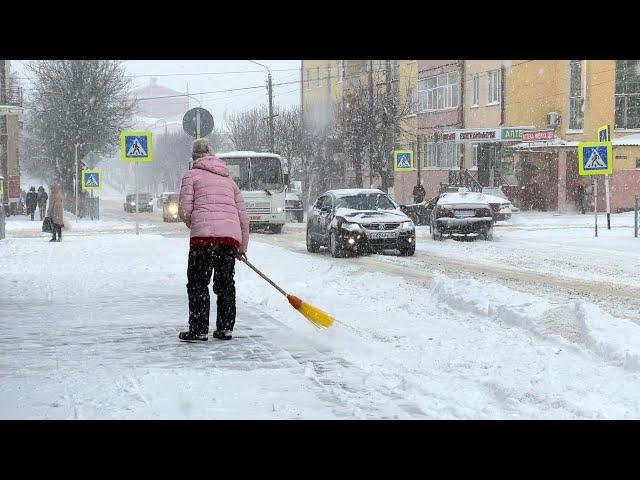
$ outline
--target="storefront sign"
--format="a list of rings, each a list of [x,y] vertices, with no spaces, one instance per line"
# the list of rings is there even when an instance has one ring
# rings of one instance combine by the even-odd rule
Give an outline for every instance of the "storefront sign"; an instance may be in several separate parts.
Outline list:
[[[522,139],[522,135],[526,130],[522,128],[501,128],[501,140],[506,141],[519,141]]]
[[[552,129],[547,129],[545,130],[526,131],[522,133],[522,141],[541,141],[554,140],[555,136],[555,131]]]
[[[490,129],[486,128],[478,129],[461,129],[443,133],[442,140],[463,143],[503,142],[508,141],[521,141],[523,133],[527,131],[527,127],[509,127],[507,128],[494,128]]]

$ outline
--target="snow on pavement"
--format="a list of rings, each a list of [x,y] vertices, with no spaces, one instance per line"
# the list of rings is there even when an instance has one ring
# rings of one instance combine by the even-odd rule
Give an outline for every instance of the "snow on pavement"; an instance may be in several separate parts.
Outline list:
[[[147,234],[94,234],[80,221],[73,235],[51,245],[45,235],[25,235],[10,229],[8,238],[0,242],[0,345],[0,371],[3,387],[0,397],[0,418],[640,418],[640,325],[608,314],[589,302],[571,302],[516,291],[494,282],[437,275],[427,288],[388,274],[363,272],[348,260],[294,252],[260,242],[254,234],[248,257],[284,288],[334,315],[339,322],[329,331],[318,331],[289,306],[284,298],[243,264],[237,263],[238,315],[234,341],[192,345],[177,342],[177,331],[187,325],[186,277],[187,239]]]

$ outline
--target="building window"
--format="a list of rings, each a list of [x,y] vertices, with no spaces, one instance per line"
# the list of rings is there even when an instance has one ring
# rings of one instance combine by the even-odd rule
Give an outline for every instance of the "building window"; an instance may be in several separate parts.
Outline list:
[[[495,104],[500,102],[501,98],[501,78],[500,73],[502,72],[498,69],[487,73],[488,81],[488,91],[487,104]]]
[[[616,81],[615,104],[615,128],[628,129],[640,129],[640,60],[620,60],[616,62]]]
[[[450,72],[443,74],[429,77],[419,80],[418,85],[419,105],[420,111],[439,110],[458,107],[459,101],[459,79],[458,72]]]
[[[320,68],[318,65],[316,68],[316,86],[319,87],[321,86],[321,79]]]
[[[309,69],[305,69],[304,72],[304,78],[305,86],[308,90],[310,87],[310,71]]]
[[[444,169],[459,168],[460,164],[460,158],[463,151],[463,145],[461,144],[450,142],[428,142],[423,144],[423,151],[424,165],[427,167],[431,167]]]
[[[479,104],[479,75],[475,73],[472,77],[472,106],[478,106]]]
[[[398,60],[391,60],[390,62],[391,76],[392,79],[398,79],[399,75],[399,71],[400,61]]]
[[[581,130],[583,127],[583,106],[584,102],[582,88],[582,80],[581,61],[577,60],[572,60],[569,62],[570,72],[569,99],[569,123],[568,128],[571,129]]]
[[[377,60],[375,61],[376,65],[376,70],[383,71],[386,69],[386,60]]]
[[[345,61],[343,60],[338,60],[337,63],[337,79],[338,83],[342,82],[344,80],[345,76]]]
[[[415,114],[417,110],[417,99],[416,88],[412,86],[408,89],[407,99],[408,105],[408,115]]]

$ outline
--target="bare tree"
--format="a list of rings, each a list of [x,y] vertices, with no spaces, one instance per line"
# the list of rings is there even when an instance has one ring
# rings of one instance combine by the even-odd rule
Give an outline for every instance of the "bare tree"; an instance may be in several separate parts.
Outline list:
[[[29,155],[40,158],[38,162],[34,162],[35,173],[60,183],[68,196],[73,194],[75,143],[83,144],[77,152],[80,158],[90,150],[104,154],[119,144],[119,133],[128,126],[134,105],[128,94],[131,85],[120,61],[102,60],[45,60],[30,62],[29,67],[34,75],[33,91],[28,105],[30,112],[27,125],[31,139]]]

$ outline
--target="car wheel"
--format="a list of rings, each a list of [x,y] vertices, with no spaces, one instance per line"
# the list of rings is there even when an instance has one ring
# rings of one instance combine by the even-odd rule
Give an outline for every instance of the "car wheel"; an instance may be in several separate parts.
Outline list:
[[[344,252],[343,250],[339,245],[337,237],[335,231],[331,231],[330,236],[330,252],[332,256],[336,258],[340,258],[344,256]]]
[[[436,230],[430,222],[430,231],[432,239],[437,241],[441,241],[442,239],[443,238],[441,233],[437,232],[436,231]]]
[[[491,241],[493,240],[493,230],[492,228],[488,230],[484,232],[483,231],[482,237],[484,240]]]
[[[320,247],[318,243],[317,243],[313,240],[310,232],[308,228],[307,230],[306,237],[306,242],[307,250],[312,253],[316,253],[319,252]]]
[[[413,256],[415,253],[416,248],[416,244],[412,242],[411,246],[400,249],[400,255],[403,256]]]

